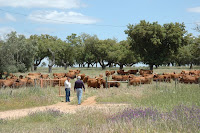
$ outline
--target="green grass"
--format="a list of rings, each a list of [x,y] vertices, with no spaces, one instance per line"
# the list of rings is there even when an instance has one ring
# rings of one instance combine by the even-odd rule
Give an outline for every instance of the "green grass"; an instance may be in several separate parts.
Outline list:
[[[200,132],[199,128],[191,125],[182,121],[172,121],[162,120],[154,121],[147,119],[139,119],[126,122],[124,121],[112,122],[108,120],[109,117],[124,109],[126,107],[122,106],[121,107],[103,108],[87,108],[80,110],[74,114],[63,114],[56,110],[50,110],[46,112],[37,112],[25,117],[13,120],[0,120],[0,132],[29,132],[33,133],[60,132],[89,132],[115,133],[130,132],[143,133],[150,132]],[[120,88],[98,89],[88,88],[86,84],[86,92],[83,92],[83,101],[89,97],[96,96],[97,104],[117,103],[130,104],[134,108],[145,108],[152,107],[161,112],[170,112],[175,106],[184,105],[190,107],[194,105],[200,108],[200,86],[197,84],[177,84],[175,88],[175,81],[171,83],[160,83],[152,82],[154,84],[137,86],[129,86],[125,83],[121,83]],[[58,98],[58,88],[32,88],[8,89],[0,89],[0,111],[21,108],[33,107],[37,106],[53,104],[60,101],[64,101],[65,97]],[[101,68],[77,68],[83,73],[92,77],[98,76],[100,74],[105,75],[105,70],[101,70]],[[173,72],[180,72],[189,68],[185,67],[161,67],[158,69],[154,69],[154,73]],[[72,84],[71,97],[74,97],[70,104],[77,104],[77,99],[76,94],[73,89],[73,85],[76,80],[71,80]],[[65,72],[63,68],[53,68],[53,72]],[[46,73],[48,69],[39,67],[38,72]],[[116,70],[119,68],[107,68],[107,70]],[[136,68],[125,68],[125,71],[131,69],[138,69]],[[62,94],[64,94],[64,89],[62,86]],[[199,67],[195,67],[195,69],[199,69]],[[76,67],[71,69],[77,69]]]
[[[29,108],[31,107],[42,106],[56,103],[61,100],[60,99],[60,98],[56,96],[58,94],[58,90],[54,88],[38,88],[33,87],[29,88],[12,89],[8,89],[8,88],[4,90],[2,88],[0,91],[0,111],[3,111],[16,109]]]

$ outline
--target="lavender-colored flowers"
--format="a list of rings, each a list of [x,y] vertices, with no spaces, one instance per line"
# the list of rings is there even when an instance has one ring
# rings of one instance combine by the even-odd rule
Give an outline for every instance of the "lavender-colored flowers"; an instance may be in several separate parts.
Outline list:
[[[160,114],[157,110],[150,108],[149,108],[141,109],[143,108],[135,109],[128,108],[126,109],[122,112],[115,115],[111,116],[111,120],[113,121],[122,120],[130,120],[140,118],[145,118],[143,119],[148,118],[154,120],[156,120],[160,115]]]
[[[172,111],[166,112],[158,112],[158,110],[151,108],[143,108],[145,109],[139,108],[128,108],[126,109],[122,112],[120,112],[110,117],[109,120],[113,122],[121,121],[133,121],[141,119],[144,120],[150,120],[159,122],[163,122],[171,124],[175,124],[180,123],[181,125],[194,126],[198,128],[200,128],[200,107],[195,106],[189,107],[183,105],[179,105],[179,106],[174,107]]]

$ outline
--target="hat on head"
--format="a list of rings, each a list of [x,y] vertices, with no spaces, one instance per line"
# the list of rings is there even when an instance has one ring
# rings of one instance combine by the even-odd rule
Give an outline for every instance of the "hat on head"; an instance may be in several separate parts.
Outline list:
[[[78,76],[77,79],[81,79],[81,76]]]

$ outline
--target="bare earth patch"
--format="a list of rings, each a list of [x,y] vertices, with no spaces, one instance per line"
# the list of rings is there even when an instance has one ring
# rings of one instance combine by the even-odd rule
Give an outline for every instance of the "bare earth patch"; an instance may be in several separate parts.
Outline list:
[[[95,108],[103,109],[115,107],[126,106],[130,106],[127,104],[96,104],[95,98],[97,97],[95,96],[91,96],[93,97],[90,97],[84,101],[83,101],[81,105],[69,105],[69,103],[64,102],[60,102],[56,104],[47,106],[36,107],[32,108],[24,109],[11,110],[2,112],[0,112],[0,119],[15,119],[21,117],[23,117],[29,115],[31,113],[43,111],[50,110],[59,110],[60,112],[67,113],[76,113],[76,111],[90,107]],[[73,100],[73,98],[70,99]]]

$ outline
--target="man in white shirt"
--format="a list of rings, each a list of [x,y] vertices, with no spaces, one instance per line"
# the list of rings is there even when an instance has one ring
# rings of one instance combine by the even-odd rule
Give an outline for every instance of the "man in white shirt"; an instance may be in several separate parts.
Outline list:
[[[67,80],[64,82],[66,95],[66,102],[70,102],[70,98],[69,100],[70,94],[70,90],[71,86],[70,79],[71,78],[67,77]]]

